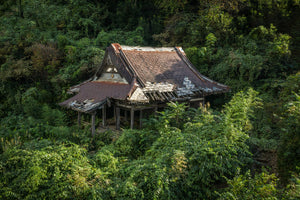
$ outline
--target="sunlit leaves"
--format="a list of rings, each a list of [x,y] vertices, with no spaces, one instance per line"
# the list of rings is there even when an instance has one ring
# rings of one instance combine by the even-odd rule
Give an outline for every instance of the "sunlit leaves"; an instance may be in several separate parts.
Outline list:
[[[83,198],[90,193],[90,188],[95,184],[100,184],[104,179],[100,171],[93,168],[88,162],[88,160],[85,156],[85,150],[80,148],[76,145],[72,145],[68,147],[63,145],[51,146],[38,150],[23,149],[13,149],[13,148],[1,155],[2,167],[0,171],[2,184],[1,193],[10,188],[17,192],[17,193],[20,198],[43,198],[46,196],[49,198],[59,198],[63,199],[76,198]],[[3,197],[9,198],[10,194]]]
[[[228,179],[228,184],[229,186],[226,192],[222,193],[218,199],[221,200],[225,200],[243,199],[247,200],[254,199],[271,199],[275,200],[279,199],[275,196],[278,196],[279,190],[276,189],[277,185],[277,179],[275,175],[276,174],[269,174],[264,170],[265,171],[260,174],[256,174],[253,178],[251,175],[249,170],[245,175],[240,175],[235,177],[231,180]]]

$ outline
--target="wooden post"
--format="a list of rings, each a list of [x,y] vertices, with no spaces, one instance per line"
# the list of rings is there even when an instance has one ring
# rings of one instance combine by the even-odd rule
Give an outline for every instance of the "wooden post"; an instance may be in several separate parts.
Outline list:
[[[132,107],[130,111],[131,118],[130,121],[131,119],[130,124],[130,128],[133,129],[134,125],[134,110]]]
[[[116,107],[116,130],[119,130],[120,128],[120,107]]]
[[[126,123],[128,121],[127,110],[124,110],[125,119]]]
[[[142,122],[143,114],[143,110],[140,110],[140,117],[139,121],[140,125],[139,123],[140,128],[142,128]]]
[[[22,5],[22,0],[19,0],[19,17],[24,18],[23,6]],[[24,2],[24,4],[25,4],[25,3]]]
[[[81,112],[78,112],[78,125],[80,129],[81,127]]]
[[[158,107],[159,106],[155,105],[154,110],[154,115],[157,115]]]
[[[113,113],[114,121],[116,121],[116,105],[113,105]]]
[[[92,113],[92,128],[91,126],[92,130],[92,135],[94,138],[95,134],[95,123],[96,111]]]
[[[205,96],[203,96],[202,105],[203,108],[205,108]]]
[[[102,124],[104,128],[106,125],[106,104],[104,104],[102,108]]]

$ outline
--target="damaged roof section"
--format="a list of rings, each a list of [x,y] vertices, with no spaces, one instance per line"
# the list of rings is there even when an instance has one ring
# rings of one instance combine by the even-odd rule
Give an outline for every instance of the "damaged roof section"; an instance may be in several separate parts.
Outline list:
[[[132,88],[132,86],[128,84],[112,82],[91,81],[71,89],[78,93],[74,96],[63,102],[59,105],[71,108],[75,110],[86,112],[90,112],[102,106],[102,104],[106,103],[106,100],[110,98],[117,99],[126,99]]]
[[[69,92],[77,94],[71,98],[59,104],[83,112],[90,112],[102,106],[109,99],[123,100],[131,104],[140,103],[163,102],[181,100],[185,100],[202,97],[213,94],[228,92],[230,87],[216,82],[199,73],[186,56],[181,47],[138,47],[122,46],[116,43],[112,43],[107,49],[101,65],[93,77],[87,81],[70,88]]]
[[[155,83],[159,83],[163,82],[175,85],[177,88],[181,87],[185,87],[184,83],[184,79],[187,78],[194,84],[196,89],[200,90],[207,95],[218,93],[227,92],[229,89],[229,87],[214,81],[199,73],[193,65],[189,61],[181,47],[176,47],[172,48],[168,47],[155,48],[151,47],[134,47],[122,46],[118,44],[112,44],[113,49],[118,57],[119,56],[121,60],[126,60],[127,68],[131,71],[133,75],[137,76],[140,83],[144,88],[147,82]]]

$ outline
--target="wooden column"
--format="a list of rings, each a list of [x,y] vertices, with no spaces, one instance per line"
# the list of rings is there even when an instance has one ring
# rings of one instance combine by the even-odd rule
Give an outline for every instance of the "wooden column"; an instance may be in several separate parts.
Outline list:
[[[203,108],[205,108],[205,96],[203,96],[202,105]]]
[[[116,130],[119,130],[120,128],[120,107],[116,107]]]
[[[139,127],[142,128],[142,122],[143,114],[143,110],[141,108],[140,113],[140,115],[139,124],[140,122]]]
[[[127,110],[124,110],[124,114],[125,116],[124,115],[125,119],[126,123],[128,120]]]
[[[114,121],[116,121],[116,105],[113,105],[113,113]]]
[[[94,138],[95,134],[95,123],[96,111],[92,113],[92,123],[91,127],[92,131],[92,135]]]
[[[80,129],[81,127],[81,112],[78,112],[78,125]]]
[[[102,110],[102,124],[104,128],[106,125],[106,105],[107,104],[103,105]]]
[[[133,129],[134,125],[134,110],[135,109],[131,108],[130,113],[131,118],[130,121],[130,128]]]
[[[158,108],[157,104],[154,108],[154,115],[157,115]]]

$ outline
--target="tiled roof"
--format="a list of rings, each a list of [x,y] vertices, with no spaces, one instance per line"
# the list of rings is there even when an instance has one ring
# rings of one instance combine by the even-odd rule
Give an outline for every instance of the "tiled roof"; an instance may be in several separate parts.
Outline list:
[[[76,95],[59,104],[83,112],[90,112],[100,107],[110,98],[115,99],[126,100],[137,103],[155,101],[165,101],[195,98],[217,93],[223,93],[229,91],[229,87],[216,82],[199,73],[188,59],[181,47],[163,47],[159,48],[147,47],[137,47],[121,46],[120,44],[114,43],[107,48],[102,65],[99,68],[94,77],[85,82],[70,88],[69,92],[78,92]],[[94,80],[100,80],[101,75],[106,67],[112,65],[115,67],[120,76],[126,79],[125,83],[103,81],[91,81]]]
[[[143,85],[147,82],[156,83],[164,82],[174,84],[177,88],[184,87],[184,81],[187,77],[195,87],[200,90],[207,94],[225,92],[229,91],[229,87],[218,83],[210,79],[199,73],[189,61],[183,51],[180,47],[170,48],[163,48],[141,47],[134,47],[122,46],[118,44],[112,44],[112,46],[115,51],[115,53],[127,61],[128,68],[129,66]]]

